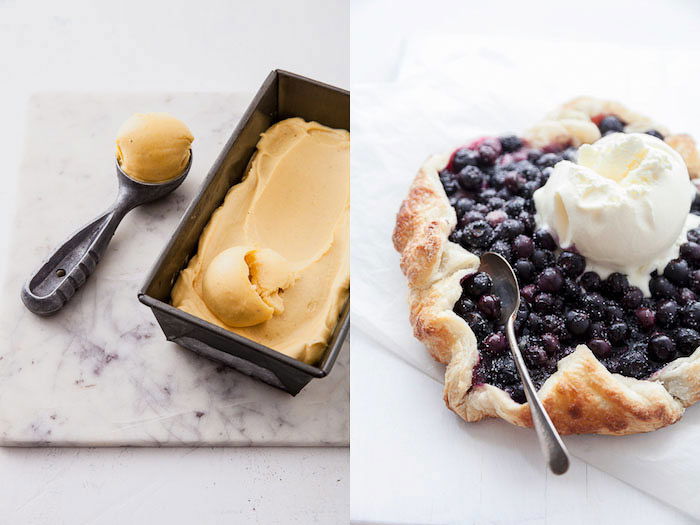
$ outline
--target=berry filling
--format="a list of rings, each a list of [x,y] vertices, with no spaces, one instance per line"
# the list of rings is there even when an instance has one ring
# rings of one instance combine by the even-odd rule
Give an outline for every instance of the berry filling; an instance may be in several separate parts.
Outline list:
[[[700,344],[700,228],[689,231],[678,258],[669,262],[662,273],[654,272],[650,275],[651,297],[645,297],[640,289],[630,285],[625,275],[615,272],[603,280],[596,272],[586,272],[586,259],[574,250],[561,250],[552,232],[535,227],[533,193],[548,180],[556,162],[575,159],[576,148],[553,145],[543,149],[530,148],[519,136],[484,137],[456,150],[439,177],[459,220],[449,239],[478,256],[487,251],[499,253],[513,265],[520,287],[521,303],[515,324],[516,335],[534,384],[538,389],[556,369],[558,361],[573,352],[577,344],[586,344],[608,371],[639,379],[646,378],[677,357],[690,355]],[[476,271],[461,280],[462,294],[452,309],[469,324],[478,342],[479,360],[473,371],[473,384],[491,384],[506,391],[516,402],[525,402],[522,385],[508,348],[503,325],[498,322],[501,307],[500,300],[493,292],[491,279],[487,274]],[[598,126],[602,135],[624,131],[625,123],[613,115],[598,115],[592,119]],[[700,215],[700,198],[696,198],[690,212]],[[648,129],[647,133],[663,139],[658,131]]]

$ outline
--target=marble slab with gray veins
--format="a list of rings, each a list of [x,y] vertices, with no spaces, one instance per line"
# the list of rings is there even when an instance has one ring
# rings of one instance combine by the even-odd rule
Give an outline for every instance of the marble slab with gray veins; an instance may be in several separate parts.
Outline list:
[[[34,95],[29,104],[24,159],[20,170],[12,245],[4,252],[6,267],[0,304],[0,445],[170,446],[183,445],[347,445],[349,438],[349,350],[347,344],[330,376],[312,381],[296,398],[196,355],[165,340],[150,310],[138,302],[137,293],[155,260],[246,107],[253,94],[46,94]],[[124,219],[97,270],[64,310],[52,318],[39,318],[25,309],[20,300],[21,285],[56,245],[107,207],[115,195],[114,138],[119,125],[134,112],[167,111],[187,122],[194,135],[192,171],[181,188],[164,200],[134,210]]]

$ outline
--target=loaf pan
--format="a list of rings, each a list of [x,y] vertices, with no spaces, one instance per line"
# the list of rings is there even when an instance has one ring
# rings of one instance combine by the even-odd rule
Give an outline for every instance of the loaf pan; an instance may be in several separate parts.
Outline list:
[[[171,306],[171,290],[181,271],[196,252],[199,238],[214,210],[221,205],[229,189],[243,179],[249,161],[255,151],[260,135],[276,122],[291,117],[300,117],[307,121],[316,121],[332,128],[350,129],[350,92],[282,70],[270,72],[209,172],[198,193],[190,205],[151,271],[138,295],[139,300],[152,310],[167,339],[189,350],[233,368],[295,396],[311,379],[324,377],[330,373],[349,330],[349,299],[345,304],[324,355],[317,365],[309,365]]]

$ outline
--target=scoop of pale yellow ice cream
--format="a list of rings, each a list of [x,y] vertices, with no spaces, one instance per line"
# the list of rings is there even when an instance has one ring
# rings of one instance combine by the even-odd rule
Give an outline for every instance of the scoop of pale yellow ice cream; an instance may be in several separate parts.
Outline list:
[[[121,169],[132,178],[146,183],[159,183],[175,178],[181,174],[189,161],[191,144],[194,138],[187,126],[180,120],[166,113],[138,113],[131,116],[119,129],[116,141],[116,155]]]
[[[211,311],[227,324],[233,327],[244,327],[253,326],[269,320],[275,315],[284,312],[284,305],[281,292],[291,286],[294,281],[294,275],[287,260],[273,250],[236,246],[223,251],[213,259],[205,271],[202,286],[203,299]]]

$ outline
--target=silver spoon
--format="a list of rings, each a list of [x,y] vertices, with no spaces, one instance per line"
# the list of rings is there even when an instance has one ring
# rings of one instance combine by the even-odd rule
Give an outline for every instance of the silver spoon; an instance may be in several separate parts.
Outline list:
[[[126,214],[137,206],[162,198],[176,189],[186,178],[192,163],[192,155],[190,150],[190,158],[182,173],[175,178],[159,183],[147,183],[138,181],[128,176],[116,161],[117,176],[119,185],[117,198],[114,203],[107,211],[75,233],[53,252],[34,275],[25,284],[21,293],[22,301],[29,310],[38,315],[48,316],[56,313],[65,305],[93,272],[104,253],[119,224]]]
[[[488,252],[481,255],[479,270],[488,274],[492,278],[494,291],[501,301],[501,315],[500,322],[505,323],[506,329],[506,334],[513,357],[524,387],[524,392],[530,408],[533,422],[543,454],[551,471],[559,476],[568,470],[570,462],[567,449],[537,395],[521,353],[518,347],[514,329],[514,321],[518,311],[520,300],[519,289],[515,275],[509,263],[502,257],[495,253]]]

